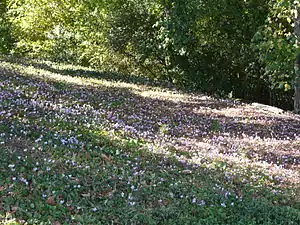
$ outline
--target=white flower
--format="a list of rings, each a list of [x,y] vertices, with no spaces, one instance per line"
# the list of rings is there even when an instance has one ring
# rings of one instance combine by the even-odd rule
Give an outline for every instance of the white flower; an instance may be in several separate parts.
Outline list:
[[[137,203],[134,202],[129,202],[130,206],[133,206]]]
[[[202,200],[197,204],[200,206],[202,206],[206,204],[204,200]]]
[[[192,201],[192,203],[196,203],[197,199],[196,201],[196,198],[193,198]]]
[[[129,192],[128,199],[130,200],[134,199],[133,198],[132,194],[130,193]]]

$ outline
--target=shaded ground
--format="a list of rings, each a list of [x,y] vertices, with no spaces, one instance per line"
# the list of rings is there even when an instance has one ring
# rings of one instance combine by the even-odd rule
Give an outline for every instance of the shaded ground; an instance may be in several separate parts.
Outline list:
[[[188,94],[168,88],[168,85],[158,86],[150,81],[132,77],[125,79],[116,74],[101,73],[84,68],[46,62],[14,61],[2,59],[0,65],[1,92],[0,97],[0,146],[4,153],[0,168],[1,180],[0,187],[2,203],[0,210],[12,217],[16,217],[34,223],[45,221],[51,223],[95,224],[95,221],[140,224],[174,223],[179,224],[196,224],[203,217],[202,224],[273,224],[297,224],[300,220],[299,207],[300,159],[300,116],[291,113],[258,104],[246,104],[231,100],[218,100],[204,95]],[[59,212],[56,216],[52,213],[56,210]]]

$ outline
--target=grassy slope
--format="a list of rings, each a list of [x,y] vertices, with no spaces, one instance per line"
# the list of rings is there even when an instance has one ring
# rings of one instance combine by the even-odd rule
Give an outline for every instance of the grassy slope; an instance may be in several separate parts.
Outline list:
[[[38,224],[300,224],[299,186],[300,162],[300,117],[289,113],[279,113],[276,109],[246,104],[230,100],[219,100],[195,94],[188,94],[165,88],[145,79],[129,76],[125,78],[117,74],[102,73],[85,68],[56,64],[49,62],[15,61],[1,58],[0,66],[0,223],[9,224],[19,223]]]

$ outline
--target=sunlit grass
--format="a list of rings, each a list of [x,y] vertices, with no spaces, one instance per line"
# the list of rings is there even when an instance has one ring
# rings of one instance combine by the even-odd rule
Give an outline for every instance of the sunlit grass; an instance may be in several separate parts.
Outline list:
[[[113,87],[118,88],[127,88],[127,89],[139,91],[140,90],[147,89],[147,86],[143,85],[132,84],[124,82],[118,81],[108,81],[104,79],[98,78],[99,79],[93,78],[87,78],[83,76],[84,74],[79,73],[75,76],[68,75],[64,75],[57,73],[55,73],[45,69],[36,68],[33,66],[27,66],[21,65],[16,63],[2,62],[2,65],[8,68],[10,68],[16,71],[20,72],[20,75],[30,76],[43,79],[48,80],[59,82],[64,82],[65,84],[76,85],[95,87],[105,87],[109,88]]]
[[[12,218],[14,219],[9,218],[11,217],[9,214],[5,216],[0,214],[0,224],[5,225],[20,225],[20,223],[16,220],[18,219]]]

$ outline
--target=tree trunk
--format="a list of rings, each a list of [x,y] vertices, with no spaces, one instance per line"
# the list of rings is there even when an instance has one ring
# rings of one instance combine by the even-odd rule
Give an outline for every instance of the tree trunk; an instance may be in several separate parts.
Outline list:
[[[294,105],[294,109],[297,114],[300,114],[300,53],[298,53],[296,58],[295,65],[295,72],[296,76],[295,81],[295,88]],[[294,24],[295,23],[294,29],[294,33],[296,37],[296,43],[297,49],[300,42],[300,11],[299,2],[294,0],[295,6]]]
[[[295,86],[294,104],[294,107],[295,113],[300,114],[300,54],[299,52],[296,58],[295,67],[295,71],[296,75],[295,82],[294,86]]]

